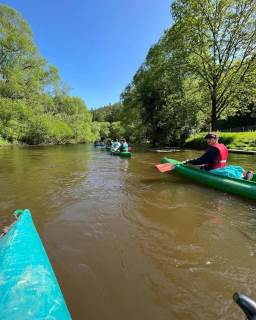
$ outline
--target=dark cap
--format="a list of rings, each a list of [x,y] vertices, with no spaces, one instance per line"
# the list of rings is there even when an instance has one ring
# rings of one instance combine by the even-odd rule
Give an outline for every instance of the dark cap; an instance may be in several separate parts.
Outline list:
[[[213,138],[214,139],[218,139],[218,135],[214,132],[210,132],[203,138],[205,139],[209,139]]]

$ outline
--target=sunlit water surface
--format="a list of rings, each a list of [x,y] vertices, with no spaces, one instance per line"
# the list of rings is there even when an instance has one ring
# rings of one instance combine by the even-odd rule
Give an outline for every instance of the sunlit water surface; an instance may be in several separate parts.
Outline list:
[[[11,212],[18,208],[29,208],[53,266],[62,289],[73,319],[108,320],[156,320],[175,319],[179,320],[244,319],[243,315],[231,299],[235,291],[242,292],[256,299],[256,203],[196,184],[184,178],[171,174],[160,174],[154,168],[154,164],[159,163],[162,154],[135,150],[131,160],[115,157],[90,145],[33,147],[0,147],[0,229],[12,221]],[[256,169],[255,156],[239,155],[232,154],[230,163],[241,165],[249,169]],[[201,152],[191,151],[183,151],[163,155],[182,160],[197,156]]]

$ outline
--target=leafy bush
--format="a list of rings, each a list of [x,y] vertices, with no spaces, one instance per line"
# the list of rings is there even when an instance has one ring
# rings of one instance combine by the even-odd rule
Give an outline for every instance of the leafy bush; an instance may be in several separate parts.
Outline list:
[[[3,145],[8,145],[9,144],[7,140],[4,140],[0,135],[0,146]]]

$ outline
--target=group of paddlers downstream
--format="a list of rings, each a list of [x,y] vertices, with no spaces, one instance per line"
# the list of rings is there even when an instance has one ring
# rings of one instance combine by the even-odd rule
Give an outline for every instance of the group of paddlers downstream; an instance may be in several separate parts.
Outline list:
[[[174,159],[166,158],[161,159],[161,164],[156,165],[156,168],[161,172],[173,172],[189,178],[196,182],[198,182],[223,191],[250,199],[256,200],[256,176],[251,170],[246,170],[240,166],[227,164],[229,152],[226,146],[219,142],[218,134],[214,132],[210,132],[204,137],[208,146],[203,155],[195,159],[188,159],[180,162]],[[94,147],[99,147],[109,151],[113,155],[118,155],[122,157],[131,157],[132,155],[129,149],[128,144],[123,137],[120,141],[116,138],[112,140],[94,142]]]
[[[114,138],[113,140],[108,139],[106,142],[103,140],[99,141],[95,141],[94,144],[95,147],[99,147],[105,149],[110,152],[111,155],[118,155],[122,157],[131,157],[132,153],[128,151],[132,149],[128,146],[128,144],[125,138],[121,138],[119,143],[119,141],[118,138]]]

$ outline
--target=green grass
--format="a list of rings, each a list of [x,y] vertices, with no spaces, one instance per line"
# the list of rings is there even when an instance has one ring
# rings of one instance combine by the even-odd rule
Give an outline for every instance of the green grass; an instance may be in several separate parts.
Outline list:
[[[233,149],[246,150],[256,151],[256,132],[233,132],[229,133],[223,132],[218,132],[219,136],[219,142],[225,144],[229,149]],[[205,132],[190,137],[185,141],[184,147],[199,149],[203,149],[206,147],[206,143],[203,137],[207,134]]]
[[[5,145],[9,145],[10,143],[9,142],[5,140],[0,136],[0,147]]]

